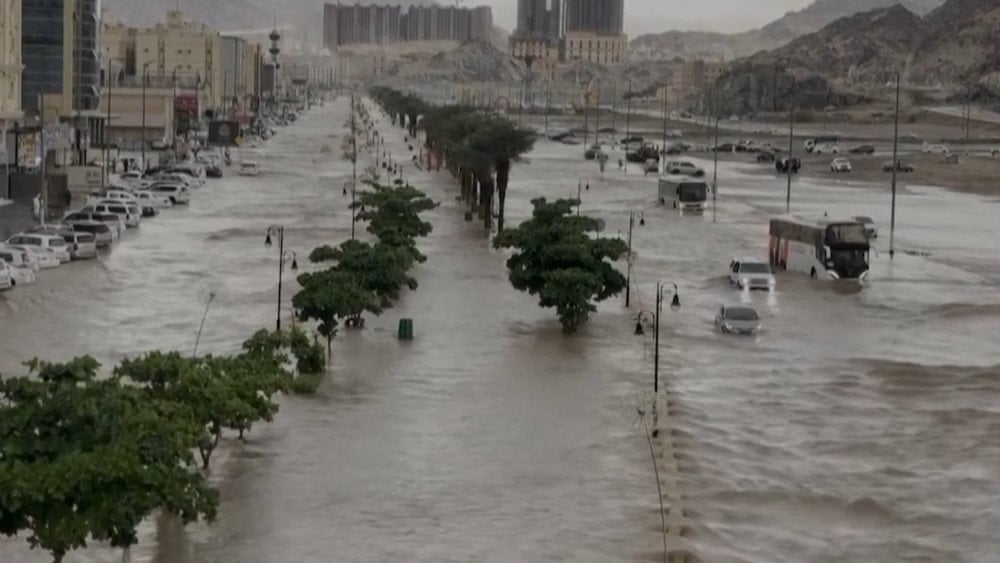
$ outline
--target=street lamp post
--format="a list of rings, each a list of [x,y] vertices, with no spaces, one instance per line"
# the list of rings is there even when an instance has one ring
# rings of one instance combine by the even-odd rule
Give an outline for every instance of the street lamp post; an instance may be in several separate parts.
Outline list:
[[[894,257],[895,252],[894,245],[894,237],[896,214],[897,182],[898,158],[898,131],[900,108],[900,74],[897,70],[896,75],[896,89],[895,106],[894,129],[893,154],[892,167],[891,194],[891,210],[889,254],[890,258]]]
[[[632,102],[632,97],[633,83],[631,79],[626,79],[629,87],[627,95],[626,132],[626,153],[627,151],[628,142],[630,142],[630,122]],[[626,157],[624,161],[624,172],[627,172],[627,165],[628,161]]]
[[[644,314],[647,319],[650,315],[654,317],[654,400],[653,404],[654,422],[654,430],[653,435],[656,436],[658,432],[656,409],[656,404],[658,396],[659,382],[659,351],[660,321],[664,292],[667,284],[658,281],[656,291],[656,303],[654,313],[644,309],[638,313],[635,331],[636,335],[643,335],[644,331],[642,325]],[[675,283],[671,283],[674,289],[673,296],[670,307],[672,311],[677,312],[681,307],[678,288]]]
[[[632,264],[632,248],[633,234],[637,212],[635,210],[631,210],[629,220],[629,228],[627,240],[628,249],[627,260],[627,275],[626,298],[626,308],[630,307],[631,282]],[[640,218],[639,224],[641,226],[645,225],[644,213],[639,210],[638,215]]]
[[[177,98],[177,69],[183,67],[180,65],[174,67],[172,74],[172,105],[171,109],[172,123],[172,145],[176,151],[177,135],[177,128],[178,122],[176,114]]]
[[[794,156],[794,92],[796,80],[792,75],[792,85],[790,94],[789,113],[790,126],[789,141],[789,146],[787,166],[786,213],[790,213],[791,186],[792,174],[792,164]]]
[[[147,71],[151,62],[147,61],[143,65],[142,96],[142,134],[141,155],[143,170],[146,170],[147,166],[146,161],[146,146],[147,142],[146,119],[146,92],[148,77]]]
[[[281,311],[284,265],[287,260],[291,259],[291,268],[294,273],[298,270],[297,257],[295,251],[286,251],[284,248],[284,227],[280,225],[272,225],[267,228],[265,243],[265,248],[271,248],[272,244],[271,235],[277,236],[279,248],[278,275],[277,314],[276,321],[276,330],[281,331]]]

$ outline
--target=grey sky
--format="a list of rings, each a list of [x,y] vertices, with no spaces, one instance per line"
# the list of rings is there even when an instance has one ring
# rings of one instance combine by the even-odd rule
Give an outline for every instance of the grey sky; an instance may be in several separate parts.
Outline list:
[[[700,2],[688,0],[626,0],[626,32],[631,38],[644,33],[664,31],[671,29],[698,30],[729,32],[742,31],[758,27],[779,18],[787,11],[801,9],[813,0],[704,0]],[[484,2],[492,6],[496,24],[510,31],[514,29],[516,16],[516,0],[469,0],[463,5],[472,5]]]

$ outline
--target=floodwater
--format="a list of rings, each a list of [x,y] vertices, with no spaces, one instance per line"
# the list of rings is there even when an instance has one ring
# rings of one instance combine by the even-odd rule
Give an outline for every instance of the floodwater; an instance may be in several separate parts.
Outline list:
[[[997,200],[908,185],[899,194],[896,257],[888,258],[889,190],[878,186],[793,181],[792,212],[874,216],[881,229],[871,277],[865,285],[813,281],[799,274],[780,274],[775,294],[742,294],[729,288],[724,269],[733,255],[766,255],[768,215],[784,212],[784,179],[748,173],[757,164],[720,164],[718,207],[702,216],[679,216],[655,204],[655,177],[609,169],[604,177],[573,148],[541,140],[528,162],[514,166],[507,213],[513,224],[529,214],[531,197],[575,197],[578,180],[586,185],[581,212],[606,219],[606,237],[627,231],[629,209],[643,211],[646,225],[636,228],[633,307],[620,298],[604,303],[581,335],[563,337],[553,315],[507,284],[503,254],[492,249],[478,224],[465,223],[448,176],[406,168],[406,176],[443,204],[429,215],[436,231],[421,245],[429,261],[414,270],[421,286],[362,332],[344,332],[335,343],[332,371],[317,397],[285,399],[274,423],[255,430],[246,446],[227,442],[211,475],[223,493],[219,520],[182,529],[162,517],[145,523],[132,560],[166,563],[305,561],[658,561],[660,546],[657,484],[636,409],[649,402],[652,385],[651,335],[634,336],[635,316],[652,305],[657,280],[678,284],[683,308],[663,311],[660,380],[674,405],[669,430],[679,476],[663,496],[682,499],[690,527],[683,544],[704,561],[1000,561],[994,532],[1000,528],[1000,438],[1000,351],[995,344],[1000,322],[1000,235],[990,215]],[[191,205],[147,222],[100,260],[43,272],[39,285],[0,295],[0,372],[17,373],[22,359],[91,353],[106,363],[153,348],[191,349],[209,293],[214,293],[201,350],[232,351],[251,331],[274,324],[277,256],[262,245],[269,224],[286,224],[286,247],[305,255],[312,247],[349,237],[350,221],[342,188],[351,171],[338,153],[347,103],[341,100],[311,113],[253,154],[266,173],[255,179],[228,177],[197,190]],[[765,332],[752,339],[716,335],[711,322],[721,303],[753,302],[765,319]],[[0,543],[0,561],[46,561],[16,538]],[[121,554],[95,545],[69,561],[117,561]],[[402,344],[395,339],[396,321],[415,318],[417,340]],[[388,134],[394,157],[408,154],[400,129]]]

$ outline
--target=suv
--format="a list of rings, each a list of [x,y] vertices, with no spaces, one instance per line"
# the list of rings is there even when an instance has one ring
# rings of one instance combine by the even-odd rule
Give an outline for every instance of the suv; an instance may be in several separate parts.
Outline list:
[[[14,285],[11,272],[6,261],[0,259],[0,290],[6,290],[11,289]]]
[[[696,177],[701,177],[705,175],[705,171],[688,161],[668,161],[666,165],[665,169],[668,174],[686,175]]]
[[[737,257],[732,260],[729,267],[729,280],[731,285],[735,285],[738,289],[773,291],[776,281],[769,264],[765,261],[754,257]]]
[[[125,223],[126,227],[134,227],[139,225],[140,218],[140,214],[136,214],[123,202],[121,203],[103,203],[88,205],[82,208],[80,212],[89,213],[109,213],[119,216]]]
[[[64,226],[77,233],[87,233],[94,237],[94,243],[97,248],[102,248],[110,246],[114,239],[114,235],[112,227],[102,222],[87,220],[78,220],[76,221],[64,222]]]
[[[123,220],[120,216],[114,214],[106,213],[84,212],[80,211],[66,214],[63,219],[63,223],[73,223],[83,221],[91,221],[103,223],[110,227],[113,239],[119,238],[125,230],[126,226]]]
[[[10,237],[4,244],[11,246],[25,247],[33,251],[37,254],[48,254],[55,258],[58,262],[56,265],[63,263],[70,262],[71,258],[69,247],[66,242],[61,236],[41,233],[25,233]]]

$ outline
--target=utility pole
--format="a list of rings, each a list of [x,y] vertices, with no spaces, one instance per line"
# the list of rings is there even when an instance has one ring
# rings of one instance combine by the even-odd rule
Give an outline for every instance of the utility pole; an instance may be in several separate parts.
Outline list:
[[[146,133],[146,88],[148,78],[147,71],[149,64],[148,60],[143,66],[142,97],[142,137],[141,152],[143,172],[147,169],[146,156]]]
[[[41,173],[41,191],[40,222],[43,227],[46,223],[46,218],[48,207],[48,191],[47,160],[47,152],[45,126],[45,104],[44,93],[39,94],[40,119]]]
[[[630,121],[632,101],[632,91],[633,85],[631,79],[627,79],[629,87],[628,93],[626,94],[628,98],[627,101],[626,128],[626,153],[627,151],[627,147],[631,137],[630,130]],[[627,172],[627,157],[624,162],[624,172]]]
[[[662,144],[660,154],[660,159],[662,171],[664,174],[666,171],[666,160],[665,156],[667,140],[667,90],[665,86],[663,89],[662,114]]]
[[[355,208],[356,198],[357,168],[357,159],[358,155],[357,151],[356,134],[355,105],[355,96],[352,92],[350,101],[351,105],[351,123],[352,145],[352,180],[351,195],[352,199],[351,206],[351,240],[355,240],[356,220],[356,212]]]
[[[901,86],[900,74],[897,70],[896,75],[896,90],[895,107],[894,130],[892,170],[891,189],[891,210],[890,233],[890,245],[889,254],[890,258],[894,257],[895,252],[894,245],[894,237],[896,213],[897,185],[898,153],[898,132],[900,108],[900,94]]]
[[[717,177],[718,179],[718,150],[714,150],[713,175],[712,193],[713,201],[713,222],[716,222],[716,212],[718,188]],[[715,124],[715,147],[719,147],[719,122],[720,120],[719,115],[716,115]]]
[[[792,173],[792,166],[794,151],[794,92],[796,80],[793,75],[789,106],[790,133],[789,134],[789,154],[787,164],[787,180],[786,203],[786,213],[790,214],[791,185]]]

